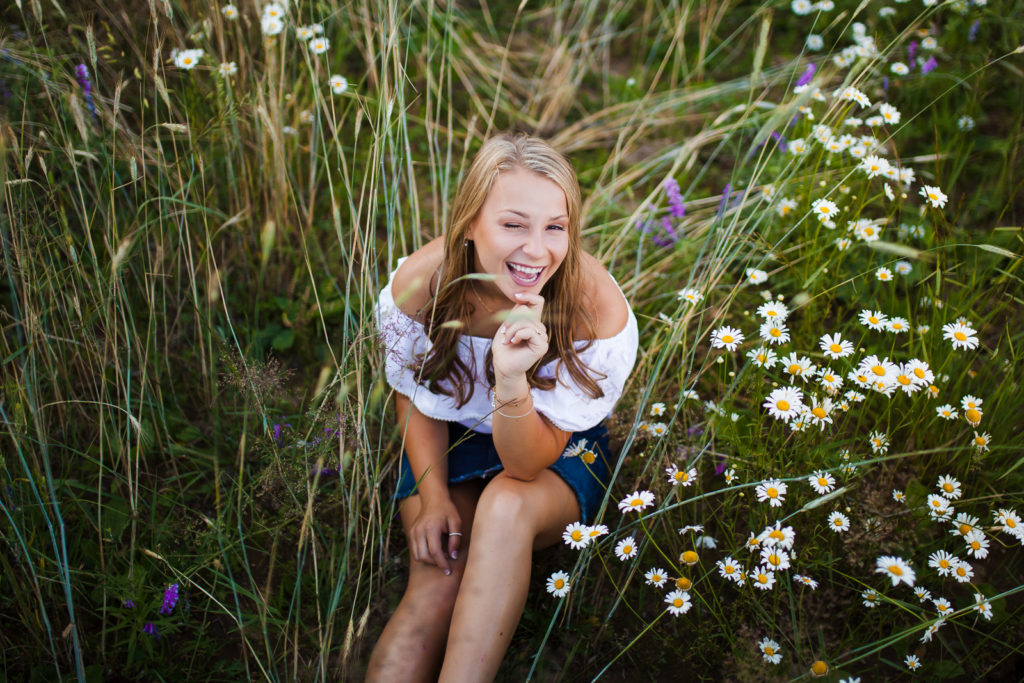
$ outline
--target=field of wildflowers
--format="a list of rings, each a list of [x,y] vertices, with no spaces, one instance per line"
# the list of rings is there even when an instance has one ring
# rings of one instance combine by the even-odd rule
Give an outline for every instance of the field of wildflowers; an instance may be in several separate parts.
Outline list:
[[[7,680],[334,680],[361,677],[369,649],[404,587],[405,548],[390,497],[399,443],[372,318],[374,298],[398,259],[440,232],[466,159],[491,132],[518,129],[547,137],[574,161],[585,193],[585,243],[615,274],[641,321],[638,366],[610,426],[620,458],[597,525],[567,527],[564,545],[537,554],[532,595],[503,670],[507,680],[677,679],[756,680],[1020,679],[1024,674],[1024,495],[1022,196],[1024,124],[1024,7],[1009,0],[780,1],[610,0],[606,2],[402,2],[383,0],[203,3],[186,0],[139,0],[95,5],[17,0],[0,10],[0,238],[3,242],[0,425],[0,678]]]

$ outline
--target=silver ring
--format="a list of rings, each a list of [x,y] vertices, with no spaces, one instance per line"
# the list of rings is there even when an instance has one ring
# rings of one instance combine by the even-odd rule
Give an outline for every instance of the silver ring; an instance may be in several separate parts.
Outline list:
[[[460,538],[463,534],[460,532],[449,532],[448,535],[451,536],[460,536]]]

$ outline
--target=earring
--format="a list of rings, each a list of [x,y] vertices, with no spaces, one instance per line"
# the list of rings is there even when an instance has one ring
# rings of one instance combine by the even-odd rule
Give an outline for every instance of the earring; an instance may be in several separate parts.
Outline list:
[[[464,248],[467,248],[469,245],[469,240],[464,240],[463,245]]]

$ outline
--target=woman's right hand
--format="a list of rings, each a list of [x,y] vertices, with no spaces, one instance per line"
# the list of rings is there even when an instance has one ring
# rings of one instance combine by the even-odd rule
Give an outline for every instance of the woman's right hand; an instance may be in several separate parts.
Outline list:
[[[420,511],[410,528],[409,540],[414,560],[436,566],[442,570],[446,576],[450,574],[449,558],[456,560],[461,543],[461,519],[452,500],[446,496],[442,499],[428,500],[421,496],[422,503]],[[444,537],[447,537],[447,548],[449,555],[445,556]]]

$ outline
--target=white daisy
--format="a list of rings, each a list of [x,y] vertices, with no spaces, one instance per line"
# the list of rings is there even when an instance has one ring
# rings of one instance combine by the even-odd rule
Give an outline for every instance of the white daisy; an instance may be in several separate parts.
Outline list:
[[[564,597],[568,592],[570,587],[570,577],[565,571],[556,571],[548,577],[546,585],[547,591],[555,597],[560,598]]]
[[[755,492],[760,502],[768,502],[771,507],[779,507],[783,504],[787,490],[787,485],[783,482],[777,479],[769,479],[762,482],[755,487]]]
[[[724,348],[731,352],[735,350],[738,344],[742,343],[744,336],[740,329],[724,326],[717,329],[712,332],[710,342],[713,348]]]
[[[641,511],[649,507],[654,503],[655,497],[654,493],[648,490],[638,490],[627,496],[618,503],[618,509],[624,513],[632,511]]]
[[[637,555],[637,546],[633,536],[627,536],[618,542],[615,548],[615,554],[622,562]]]

